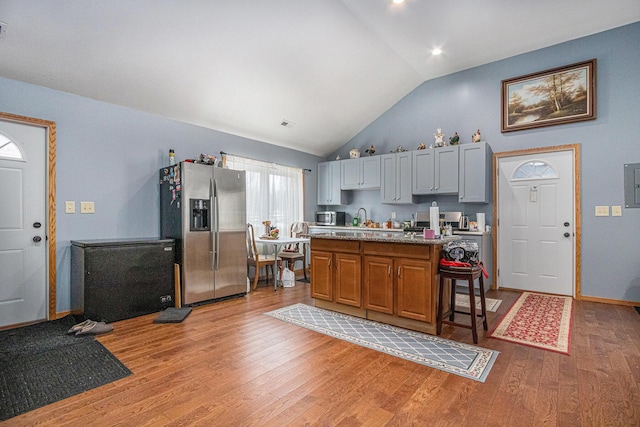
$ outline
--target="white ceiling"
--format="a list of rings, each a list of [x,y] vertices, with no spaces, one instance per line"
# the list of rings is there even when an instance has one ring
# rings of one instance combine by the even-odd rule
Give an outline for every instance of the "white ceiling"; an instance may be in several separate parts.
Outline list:
[[[515,0],[466,0],[448,1],[408,0],[401,6],[385,0],[0,0],[0,21],[6,23],[6,33],[0,39],[0,76],[27,82],[294,149],[322,156],[329,155],[425,80],[430,79],[640,20],[640,0],[539,0],[535,2]],[[444,53],[436,58],[429,53],[433,47],[441,47]],[[293,123],[287,127],[280,126],[284,119]]]

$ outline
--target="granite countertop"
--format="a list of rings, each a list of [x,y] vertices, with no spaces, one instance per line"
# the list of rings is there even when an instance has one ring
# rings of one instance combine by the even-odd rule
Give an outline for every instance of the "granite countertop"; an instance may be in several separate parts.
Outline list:
[[[476,231],[470,231],[454,230],[453,233],[455,235],[471,235],[480,236],[492,234],[490,232]]]
[[[343,232],[361,233],[365,232],[374,233],[400,233],[404,232],[404,229],[400,228],[389,229],[381,228],[356,227],[352,226],[309,226],[309,229],[312,229],[316,231],[324,229],[339,230],[340,232],[345,231]]]
[[[419,235],[414,236],[391,232],[386,233],[378,232],[334,232],[318,234],[312,234],[310,239],[350,240],[396,243],[403,243],[425,245],[435,245],[457,240],[461,239],[463,237],[457,235],[435,239],[426,239]]]

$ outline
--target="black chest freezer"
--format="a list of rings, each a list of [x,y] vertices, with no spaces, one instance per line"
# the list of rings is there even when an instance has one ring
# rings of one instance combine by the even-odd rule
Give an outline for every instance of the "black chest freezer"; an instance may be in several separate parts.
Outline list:
[[[72,313],[85,319],[110,322],[152,313],[174,305],[175,297],[174,284],[175,241],[171,239],[151,238],[134,238],[130,239],[110,239],[71,241],[71,305]]]

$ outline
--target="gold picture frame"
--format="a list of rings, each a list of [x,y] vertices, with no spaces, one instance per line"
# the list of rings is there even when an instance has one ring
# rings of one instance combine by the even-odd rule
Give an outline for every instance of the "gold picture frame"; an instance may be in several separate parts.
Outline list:
[[[501,122],[501,132],[507,132],[584,121],[596,119],[596,59],[590,60],[502,81],[501,102],[502,109]]]

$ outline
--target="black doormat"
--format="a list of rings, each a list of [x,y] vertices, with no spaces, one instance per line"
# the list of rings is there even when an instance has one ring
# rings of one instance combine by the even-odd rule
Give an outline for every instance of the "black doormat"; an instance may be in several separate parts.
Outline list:
[[[106,384],[130,375],[131,371],[124,365],[99,342],[89,335],[79,336],[65,334],[76,323],[72,316],[67,316],[61,319],[9,330],[0,331],[0,422],[35,409]]]
[[[183,307],[179,308],[171,307],[167,307],[152,323],[180,323],[191,313],[192,309],[191,307]]]

